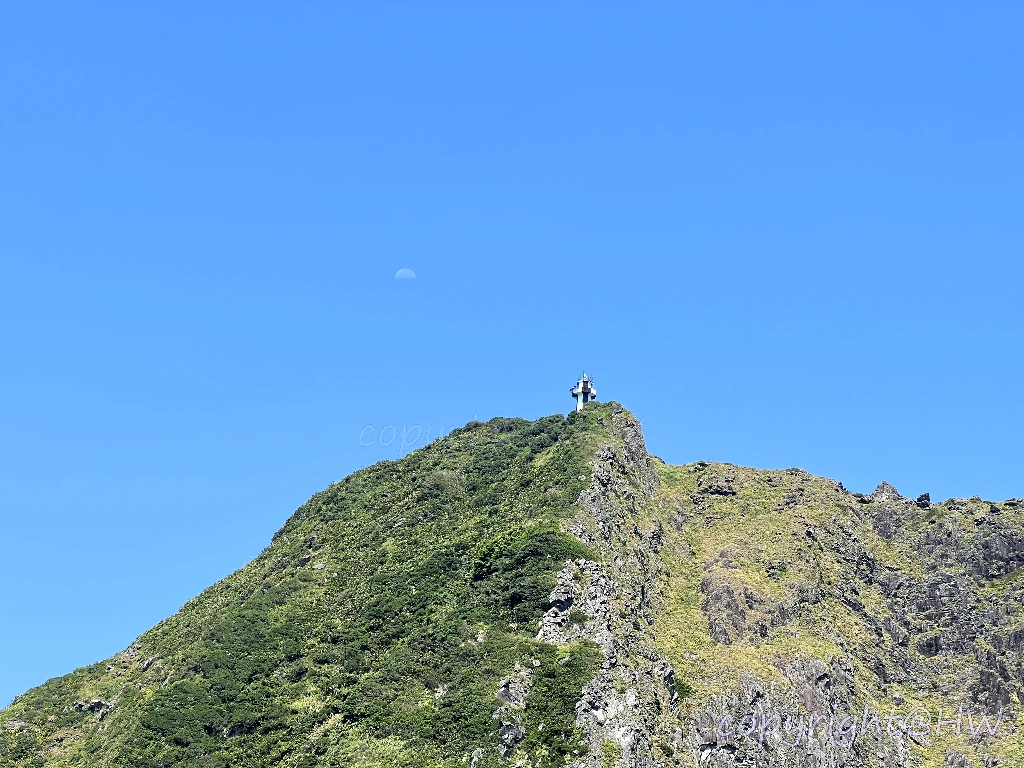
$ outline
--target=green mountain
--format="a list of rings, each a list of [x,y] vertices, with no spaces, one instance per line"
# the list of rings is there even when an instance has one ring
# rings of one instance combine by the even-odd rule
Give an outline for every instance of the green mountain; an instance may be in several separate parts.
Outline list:
[[[647,454],[637,421],[617,403],[592,403],[571,416],[475,422],[402,459],[365,468],[313,497],[292,516],[256,560],[198,596],[114,657],[28,691],[0,714],[0,766],[225,766],[494,767],[653,768],[657,766],[1024,766],[1024,500],[907,500],[884,482],[872,495],[850,494],[841,484],[796,470],[763,471],[707,462],[672,467]]]

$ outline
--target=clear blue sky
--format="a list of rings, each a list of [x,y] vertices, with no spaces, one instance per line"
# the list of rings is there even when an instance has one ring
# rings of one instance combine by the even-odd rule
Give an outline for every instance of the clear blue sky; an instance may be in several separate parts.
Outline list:
[[[543,415],[571,409],[568,389],[584,368],[596,376],[600,398],[620,400],[643,420],[650,449],[672,463],[708,459],[762,467],[800,467],[866,492],[886,478],[907,495],[1024,497],[1021,397],[1024,14],[1019,3],[649,3],[629,12],[620,4],[511,4],[505,13],[477,4],[296,4],[7,3],[0,26],[0,574],[0,704],[47,678],[113,654],[200,590],[250,560],[306,497],[359,467],[400,454],[402,427],[444,432],[475,417]],[[394,280],[401,267],[416,271],[416,280]]]

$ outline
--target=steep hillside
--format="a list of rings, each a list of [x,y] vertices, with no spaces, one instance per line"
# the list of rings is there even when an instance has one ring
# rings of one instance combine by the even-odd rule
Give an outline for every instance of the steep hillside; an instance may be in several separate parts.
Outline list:
[[[905,499],[884,482],[871,496],[851,494],[838,483],[794,470],[772,472],[701,463],[682,467],[656,466],[663,488],[658,500],[659,521],[673,532],[661,554],[668,573],[662,607],[652,628],[659,647],[692,689],[681,704],[673,749],[709,765],[1023,765],[1021,703],[1024,699],[1024,582],[1020,579],[1024,553],[1024,500],[999,503],[955,499],[939,504]]]
[[[871,496],[850,495],[840,484],[795,470],[759,471],[719,464],[667,465],[647,455],[638,424],[620,405],[594,403],[570,417],[473,423],[397,462],[381,462],[334,485],[301,507],[256,560],[196,598],[116,657],[28,691],[0,714],[0,765],[5,766],[549,766],[650,768],[669,765],[752,766],[1024,766],[1020,706],[1024,692],[1024,579],[1024,502],[909,501],[884,484]]]
[[[600,416],[588,419],[553,417],[533,423],[506,418],[468,426],[400,461],[375,464],[314,496],[276,534],[270,546],[250,564],[202,594],[115,657],[23,694],[1,715],[0,760],[4,765],[163,766],[453,765],[478,746],[493,746],[498,683],[516,665],[539,660],[545,673],[555,670],[546,729],[533,735],[529,747],[558,754],[571,747],[576,692],[599,664],[596,648],[586,643],[556,649],[533,639],[557,570],[567,558],[590,557],[588,549],[559,528],[589,480],[588,458],[598,441]]]

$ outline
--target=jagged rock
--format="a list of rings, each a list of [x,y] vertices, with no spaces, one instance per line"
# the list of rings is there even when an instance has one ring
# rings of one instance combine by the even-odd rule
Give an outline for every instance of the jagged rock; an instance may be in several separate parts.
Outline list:
[[[876,533],[886,540],[890,540],[894,538],[902,525],[904,521],[900,509],[889,506],[885,506],[874,511],[874,515],[872,519],[872,526]]]
[[[946,753],[944,763],[944,768],[975,768],[974,764],[967,755],[954,749],[950,748]]]
[[[737,490],[734,485],[736,481],[736,474],[734,470],[728,470],[719,475],[708,478],[698,485],[698,493],[709,495],[731,496],[736,494]]]
[[[577,723],[586,735],[590,755],[570,763],[571,768],[598,768],[603,765],[603,748],[606,743],[615,744],[622,757],[615,765],[627,768],[653,768],[661,764],[654,759],[653,742],[659,731],[659,712],[670,711],[677,696],[673,666],[657,651],[648,638],[633,628],[641,617],[649,616],[663,567],[658,554],[666,531],[659,525],[645,532],[637,523],[640,506],[659,487],[636,420],[624,410],[616,410],[613,421],[625,447],[621,454],[611,446],[603,446],[595,453],[593,481],[579,498],[580,511],[568,528],[585,541],[600,547],[620,542],[616,548],[627,556],[616,558],[614,568],[589,561],[568,562],[561,571],[551,597],[552,606],[537,638],[553,642],[588,637],[601,647],[606,659],[601,672],[586,686],[576,707]],[[572,609],[589,617],[582,627],[550,619],[554,613]],[[566,605],[565,595],[572,594],[572,600]]]
[[[75,711],[84,712],[98,712],[111,707],[109,703],[99,699],[89,699],[87,700],[78,700],[71,706]]]
[[[520,708],[524,707],[529,689],[530,678],[527,670],[520,669],[517,674],[506,678],[502,680],[496,693],[497,698],[506,704]]]
[[[522,727],[522,719],[532,681],[533,667],[524,667],[517,664],[514,673],[501,681],[495,694],[498,699],[504,703],[492,713],[492,718],[502,723],[499,729],[499,750],[503,756],[511,753],[514,749],[525,737],[525,731]]]
[[[526,731],[520,724],[507,722],[501,725],[498,732],[499,742],[499,751],[502,756],[507,756],[512,753],[515,749],[526,737]]]
[[[134,643],[117,656],[126,660],[134,660],[139,654],[141,650],[139,645]]]
[[[886,481],[882,481],[871,495],[873,502],[900,501],[905,500],[894,487]]]
[[[86,699],[75,701],[71,708],[76,711],[83,712],[96,713],[97,720],[102,721],[110,712],[114,708],[114,703],[95,698],[90,699]]]
[[[708,576],[700,585],[705,597],[701,604],[701,608],[708,620],[711,636],[717,642],[723,644],[732,644],[734,636],[740,636],[746,631],[746,612],[737,599],[732,587],[728,582]]]
[[[571,467],[563,478],[574,490],[561,498],[544,473],[543,499],[558,499],[558,516],[543,521],[579,539],[593,555],[551,561],[542,569],[549,600],[526,620],[505,624],[505,616],[467,623],[447,638],[463,658],[489,658],[492,646],[515,654],[512,667],[490,672],[492,725],[486,742],[464,741],[446,760],[475,767],[535,768],[546,759],[533,745],[553,730],[530,716],[532,687],[562,673],[533,657],[549,658],[525,636],[558,646],[593,641],[602,653],[588,668],[600,670],[567,694],[583,754],[568,758],[568,768],[822,768],[1017,767],[1001,758],[1020,736],[1016,713],[1003,719],[999,734],[978,732],[957,742],[908,721],[915,708],[940,706],[990,714],[1024,699],[1024,583],[1016,576],[1024,564],[1024,503],[957,499],[932,505],[926,493],[911,502],[885,482],[868,496],[848,493],[840,484],[795,469],[766,472],[703,461],[684,467],[654,466],[635,418],[616,404],[591,404],[563,424],[585,424],[590,478]],[[388,551],[347,576],[355,596],[341,611],[317,601],[289,605],[289,621],[302,620],[300,605],[316,605],[319,625],[303,628],[311,645],[320,632],[326,639],[309,663],[323,667],[318,678],[343,687],[364,636],[345,632],[350,613],[381,594],[372,625],[390,633],[404,618],[452,615],[480,595],[499,601],[484,572],[471,591],[457,591],[466,573],[452,568],[449,594],[420,613],[421,582],[409,583],[410,568],[388,583],[393,553],[428,544],[428,538],[398,541],[398,533],[435,514],[434,541],[445,539],[452,515],[484,498],[501,500],[501,517],[525,510],[503,534],[500,527],[460,543],[466,569],[474,562],[503,567],[491,548],[514,545],[531,522],[540,495],[514,496],[520,474],[493,487],[458,467],[478,459],[489,474],[508,469],[492,458],[493,439],[519,429],[509,461],[547,429],[502,421],[473,427],[473,451],[453,458],[441,445],[408,484],[399,483],[399,462],[376,464],[349,498],[376,500],[355,555]],[[200,636],[218,659],[223,629],[205,630],[225,594],[237,601],[268,594],[279,574],[294,578],[296,564],[342,563],[332,531],[347,511],[314,497],[303,513],[313,522],[276,539],[295,542],[285,553],[271,548],[244,580],[245,593],[224,589],[185,631],[167,625],[113,660],[86,687],[50,688],[49,698],[61,702],[47,731],[45,718],[16,701],[0,734],[0,751],[29,737],[42,744],[35,765],[77,740],[100,756],[103,734],[128,732],[138,691],[171,693],[205,669],[162,638]],[[454,703],[464,681],[450,676],[450,666],[411,685],[414,716],[424,721]],[[338,714],[297,739],[296,762],[335,750],[351,724]],[[246,727],[234,723],[217,729],[226,750],[248,738]],[[438,558],[417,563],[433,579],[453,562],[453,552],[438,550]],[[276,665],[270,687],[281,687],[292,665]],[[132,693],[108,703],[90,694],[119,690]],[[292,587],[322,582],[307,571]],[[542,466],[553,454],[533,452],[531,461]],[[850,718],[871,726],[849,733]],[[881,725],[896,714],[895,732]],[[66,717],[71,709],[97,717]]]

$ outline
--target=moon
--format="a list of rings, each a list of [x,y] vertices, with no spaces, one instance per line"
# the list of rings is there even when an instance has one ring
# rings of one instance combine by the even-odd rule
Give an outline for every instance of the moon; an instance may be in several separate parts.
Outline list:
[[[407,280],[410,279],[415,279],[416,275],[414,271],[408,268],[403,268],[395,273],[395,279]]]

